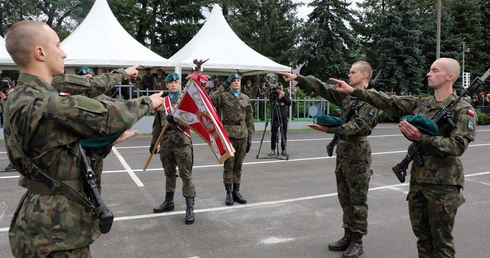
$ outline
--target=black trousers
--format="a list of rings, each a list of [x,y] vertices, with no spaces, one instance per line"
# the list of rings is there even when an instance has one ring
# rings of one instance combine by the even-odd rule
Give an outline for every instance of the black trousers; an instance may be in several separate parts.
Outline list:
[[[278,138],[276,137],[281,137],[281,146],[281,150],[286,150],[287,134],[287,117],[283,117],[281,118],[282,122],[282,133],[284,137],[283,136],[282,138],[280,134],[278,135],[279,128],[280,124],[279,118],[274,117],[273,122],[272,120],[271,139],[271,149],[274,150],[276,149],[276,142]]]

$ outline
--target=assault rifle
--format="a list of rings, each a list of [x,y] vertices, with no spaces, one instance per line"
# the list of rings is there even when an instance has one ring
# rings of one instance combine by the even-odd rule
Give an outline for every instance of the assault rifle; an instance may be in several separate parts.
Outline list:
[[[432,120],[439,126],[445,121],[449,123],[452,128],[457,127],[450,115],[450,113],[461,99],[462,98],[467,95],[470,96],[479,88],[490,75],[490,70],[489,68],[481,78],[478,77],[474,79],[470,86],[466,89],[464,91],[456,100],[452,100],[446,107],[439,109],[437,113],[433,116]],[[414,142],[409,146],[407,154],[403,160],[398,164],[392,168],[393,171],[401,183],[405,183],[405,178],[407,174],[406,171],[411,161],[414,160],[417,166],[422,166],[424,164],[419,152],[419,148],[416,142]]]
[[[94,206],[97,210],[99,218],[99,225],[101,233],[105,234],[109,232],[112,226],[114,217],[112,212],[108,210],[107,206],[104,203],[97,187],[97,181],[89,159],[86,154],[84,149],[80,145],[80,150],[82,157],[82,168],[84,180],[82,180],[83,187],[85,192]]]
[[[359,99],[356,99],[352,105],[351,105],[347,115],[346,116],[344,123],[348,123],[351,119],[358,116],[358,111],[360,107]],[[331,157],[333,154],[333,150],[334,148],[338,143],[341,137],[342,136],[340,132],[336,132],[333,138],[330,143],[326,146],[328,156]],[[374,79],[370,80],[370,81],[366,89],[373,88],[374,84],[379,77],[382,71],[382,68],[377,74]]]

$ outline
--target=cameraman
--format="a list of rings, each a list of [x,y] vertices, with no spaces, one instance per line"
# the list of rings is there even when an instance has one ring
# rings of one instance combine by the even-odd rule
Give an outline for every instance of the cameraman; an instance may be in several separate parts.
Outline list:
[[[279,126],[281,126],[281,155],[287,155],[286,149],[287,133],[287,117],[286,106],[291,106],[291,100],[288,93],[284,91],[281,83],[277,83],[272,86],[271,85],[269,98],[271,106],[272,127],[271,136],[271,152],[268,156],[272,156],[276,155],[275,149],[278,135],[277,136]],[[276,154],[279,155],[279,153]]]
[[[0,124],[2,128],[4,123],[3,116],[3,112],[5,104],[7,101],[8,95],[10,91],[13,87],[14,86],[12,80],[8,77],[4,77],[0,79]],[[14,170],[14,168],[10,162],[4,170],[6,172]]]

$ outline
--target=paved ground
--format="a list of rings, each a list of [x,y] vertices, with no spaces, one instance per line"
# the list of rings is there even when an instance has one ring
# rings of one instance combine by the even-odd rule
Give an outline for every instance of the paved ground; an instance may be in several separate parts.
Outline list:
[[[224,205],[225,192],[222,182],[222,169],[206,145],[199,139],[195,138],[195,165],[193,174],[197,192],[196,205],[196,221],[194,225],[184,225],[185,201],[181,194],[181,180],[176,193],[176,208],[174,212],[153,215],[152,209],[164,200],[164,175],[158,158],[154,158],[146,172],[141,171],[148,156],[149,136],[137,137],[117,146],[107,158],[103,176],[103,196],[116,218],[111,232],[97,240],[91,247],[93,257],[295,257],[342,257],[341,252],[327,251],[327,244],[338,239],[343,233],[341,226],[341,211],[336,194],[334,172],[335,158],[326,156],[325,146],[332,136],[312,131],[298,132],[290,132],[288,144],[289,160],[263,159],[270,150],[269,133],[265,136],[261,153],[258,153],[262,131],[255,134],[253,145],[244,165],[242,193],[249,200],[247,205],[236,205],[229,207]],[[374,175],[371,179],[369,197],[369,233],[364,239],[365,257],[377,258],[406,257],[417,257],[415,238],[411,230],[406,202],[407,184],[400,184],[390,169],[403,158],[409,143],[399,132],[395,124],[380,124],[370,138],[372,146]],[[490,212],[490,176],[488,156],[490,149],[490,127],[479,125],[477,139],[462,157],[466,174],[465,196],[467,201],[458,211],[454,233],[457,257],[488,257],[490,252],[490,226],[488,219]],[[24,190],[16,185],[17,172],[2,172],[0,176],[0,257],[10,257],[7,231],[13,212]],[[0,168],[4,168],[8,163],[3,142],[0,146]]]

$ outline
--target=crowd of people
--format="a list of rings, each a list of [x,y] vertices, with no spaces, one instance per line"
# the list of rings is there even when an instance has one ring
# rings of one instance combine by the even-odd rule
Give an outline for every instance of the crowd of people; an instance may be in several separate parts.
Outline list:
[[[175,73],[165,74],[161,68],[153,75],[148,67],[143,77],[138,79],[138,65],[101,74],[87,67],[80,68],[75,75],[64,75],[64,59],[68,56],[60,47],[58,34],[43,22],[24,21],[12,25],[5,37],[7,50],[21,72],[14,90],[1,94],[3,107],[6,146],[10,162],[21,175],[19,184],[27,189],[12,220],[9,232],[11,251],[15,257],[91,257],[90,246],[103,232],[101,210],[92,203],[83,188],[82,168],[76,165],[81,163],[83,154],[87,149],[100,185],[103,158],[110,152],[112,146],[127,139],[137,132],[127,131],[142,117],[151,112],[155,112],[150,149],[151,154],[158,152],[165,172],[165,200],[152,211],[156,213],[173,211],[177,175],[183,180],[182,193],[186,202],[185,224],[192,224],[196,221],[193,209],[196,193],[192,178],[193,156],[192,139],[186,125],[174,119],[173,114],[177,100],[182,92],[181,75]],[[312,129],[341,136],[337,145],[335,174],[339,202],[343,212],[342,219],[343,237],[327,245],[330,251],[343,251],[343,258],[358,257],[364,253],[362,238],[368,233],[368,213],[367,196],[371,174],[371,148],[367,137],[377,125],[380,109],[404,117],[399,124],[400,132],[419,147],[418,154],[424,162],[411,168],[410,188],[407,197],[410,219],[417,242],[418,257],[455,257],[452,232],[457,211],[465,200],[461,192],[464,184],[463,169],[460,157],[474,139],[476,120],[474,109],[468,102],[458,102],[450,112],[456,126],[441,124],[435,132],[424,128],[436,111],[457,98],[452,86],[459,76],[460,67],[455,59],[441,58],[434,61],[427,75],[429,87],[434,90],[434,96],[418,97],[389,95],[367,88],[372,75],[371,65],[363,60],[352,64],[348,75],[349,83],[333,78],[326,82],[314,77],[278,72],[286,82],[297,81],[300,88],[308,89],[341,107],[341,117],[345,118],[350,109],[355,108],[355,116],[338,124],[309,124]],[[232,73],[225,79],[214,78],[208,95],[219,114],[235,153],[225,161],[223,168],[224,205],[248,204],[241,191],[242,164],[251,147],[254,131],[254,108],[261,110],[261,102],[254,104],[252,100],[267,99],[276,104],[272,125],[271,154],[276,155],[277,129],[281,129],[281,154],[286,155],[285,107],[292,105],[291,96],[296,92],[288,92],[271,76],[260,79],[260,84],[255,87],[252,78],[246,78],[243,85],[239,73]],[[111,98],[105,94],[124,81],[133,81],[144,88],[159,91],[151,95],[127,100]]]

